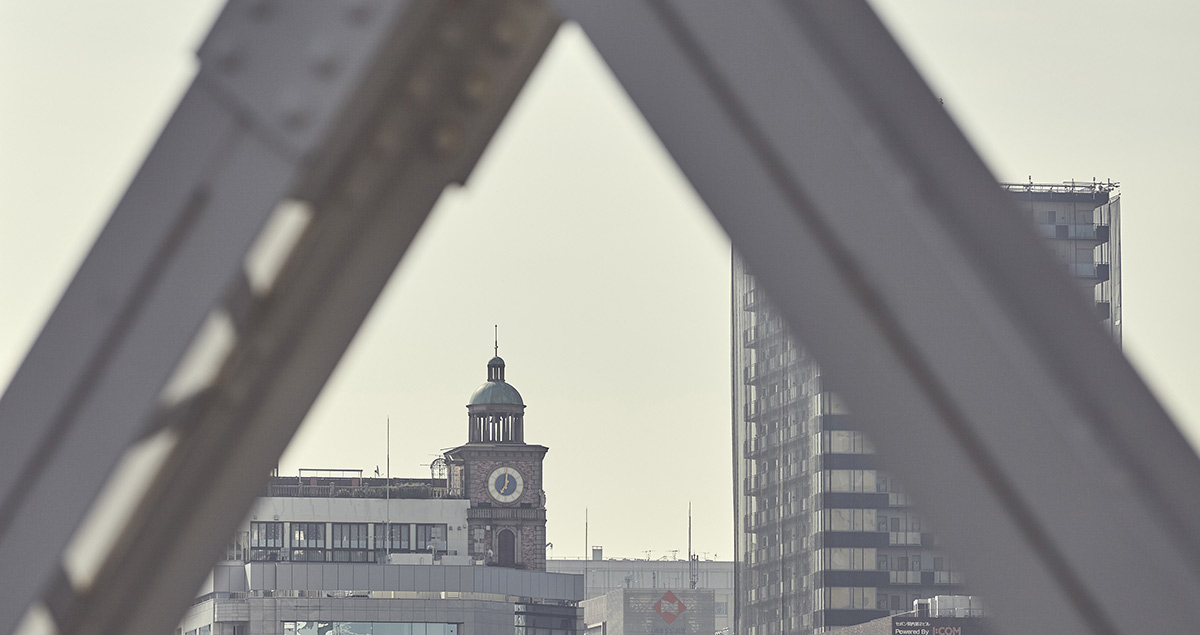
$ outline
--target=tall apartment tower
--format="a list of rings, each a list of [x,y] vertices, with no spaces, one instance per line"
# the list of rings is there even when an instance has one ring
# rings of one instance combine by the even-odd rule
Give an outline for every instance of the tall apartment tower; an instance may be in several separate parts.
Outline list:
[[[779,315],[735,253],[732,274],[732,355],[735,552],[735,625],[737,635],[808,634],[860,623],[911,609],[913,600],[964,592],[963,579],[901,487],[878,467],[870,440],[858,430],[843,401],[825,385],[820,366],[788,332]],[[1121,339],[1121,303],[1118,194],[1114,183],[1046,185],[1030,183],[1005,185],[1079,284],[1085,297],[1094,302],[1100,319],[1118,343]]]

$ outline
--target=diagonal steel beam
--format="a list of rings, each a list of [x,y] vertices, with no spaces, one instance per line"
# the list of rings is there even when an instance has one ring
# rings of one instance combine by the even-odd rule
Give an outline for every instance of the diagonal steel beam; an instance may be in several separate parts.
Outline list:
[[[542,2],[374,2],[233,2],[223,11],[201,51],[202,70],[0,403],[0,453],[0,587],[0,631],[7,631],[43,593],[62,633],[162,633],[172,629],[255,496],[444,187],[464,181],[559,25],[556,15]],[[106,559],[85,588],[67,589],[59,564],[63,550],[112,468],[136,438],[165,424],[178,438]],[[248,298],[242,261],[269,214],[286,198],[301,199],[311,208],[311,220],[266,293]],[[207,315],[236,312],[237,340],[213,381],[171,407],[160,394]]]
[[[766,2],[750,6],[709,3],[564,2],[558,3],[565,16],[579,22],[804,343],[814,351],[893,470],[927,506],[975,585],[998,611],[1004,632],[1118,633],[1187,631],[1198,619],[1194,598],[1200,590],[1200,506],[1194,484],[1200,481],[1200,462],[1116,348],[1098,327],[1076,292],[864,2]]]
[[[390,87],[380,95],[323,185],[301,180],[316,214],[270,291],[251,316],[206,405],[180,426],[182,437],[97,578],[65,625],[70,633],[162,632],[174,625],[202,577],[262,488],[263,483],[445,186],[463,182],[557,29],[559,19],[540,2],[450,4],[430,3],[414,7],[395,24],[393,50],[377,51],[369,81]],[[207,474],[206,483],[193,478],[198,472]]]

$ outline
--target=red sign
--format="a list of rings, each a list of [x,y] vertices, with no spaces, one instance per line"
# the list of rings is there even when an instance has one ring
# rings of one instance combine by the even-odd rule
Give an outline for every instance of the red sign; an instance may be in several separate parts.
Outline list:
[[[655,603],[653,608],[668,625],[672,624],[687,608],[670,590]]]

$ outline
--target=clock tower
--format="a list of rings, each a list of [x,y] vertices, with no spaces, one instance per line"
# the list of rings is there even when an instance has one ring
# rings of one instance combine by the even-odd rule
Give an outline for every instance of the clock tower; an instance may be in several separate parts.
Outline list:
[[[525,443],[523,418],[525,406],[518,391],[505,381],[505,362],[497,355],[487,363],[487,381],[474,391],[468,403],[468,443],[445,452],[451,489],[462,493],[471,503],[468,512],[469,549],[473,558],[492,565],[545,571],[546,534],[546,513],[541,466],[548,447]]]

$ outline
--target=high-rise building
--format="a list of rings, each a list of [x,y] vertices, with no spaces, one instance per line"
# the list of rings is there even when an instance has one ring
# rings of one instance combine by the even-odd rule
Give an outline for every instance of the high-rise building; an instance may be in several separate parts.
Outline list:
[[[938,548],[936,538],[899,484],[877,466],[871,442],[857,427],[841,399],[826,385],[819,365],[790,333],[740,258],[734,255],[732,277],[732,357],[735,550],[735,628],[739,635],[817,633],[910,610],[915,599],[962,593],[964,581],[950,556]],[[1118,196],[1115,183],[1046,185],[1030,183],[1005,185],[1095,306],[1102,322],[1119,344],[1121,337],[1121,303]]]
[[[1015,196],[1021,209],[1031,216],[1038,230],[1070,273],[1076,278],[1085,296],[1094,302],[1101,322],[1116,342],[1121,345],[1121,304],[1120,199],[1116,183],[1071,183],[1059,185],[1031,184],[1004,184],[1005,188]]]

